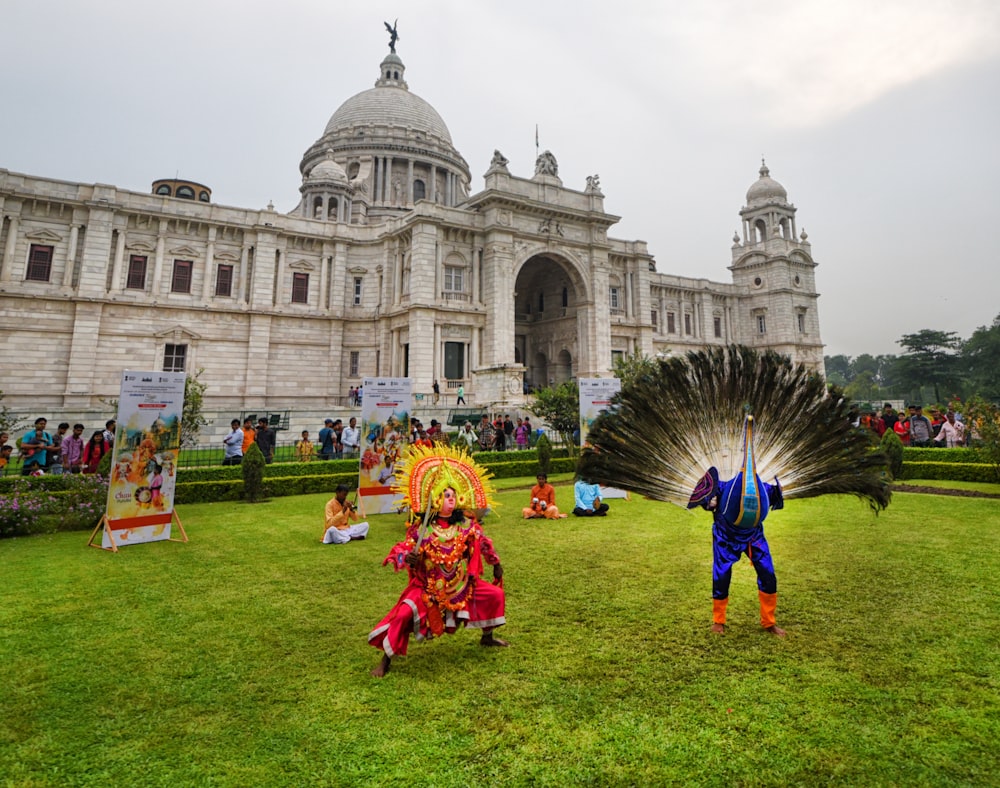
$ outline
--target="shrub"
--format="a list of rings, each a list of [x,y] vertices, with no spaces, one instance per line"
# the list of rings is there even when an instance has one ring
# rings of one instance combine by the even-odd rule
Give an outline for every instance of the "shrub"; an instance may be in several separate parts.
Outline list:
[[[538,465],[540,472],[548,474],[550,471],[552,456],[552,447],[551,443],[546,435],[542,434],[538,439],[536,446]]]
[[[889,471],[892,478],[899,478],[903,467],[904,446],[899,436],[893,430],[886,430],[880,442],[880,449],[887,458]]]
[[[106,510],[107,493],[108,487],[104,477],[97,475],[67,475],[59,476],[25,477],[18,479],[18,484],[5,486],[5,491],[0,494],[0,536],[5,537],[93,528]]]
[[[263,496],[263,483],[265,464],[265,459],[257,443],[252,443],[246,453],[240,466],[243,482],[243,494],[245,499],[250,502],[255,502]]]

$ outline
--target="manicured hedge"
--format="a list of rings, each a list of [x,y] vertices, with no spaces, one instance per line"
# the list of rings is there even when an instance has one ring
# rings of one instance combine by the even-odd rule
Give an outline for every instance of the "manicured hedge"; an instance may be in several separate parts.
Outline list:
[[[904,461],[900,480],[922,479],[935,480],[968,481],[995,483],[1000,482],[1000,477],[995,466],[991,464],[981,463],[932,462],[926,461],[918,462]]]
[[[949,463],[987,463],[988,459],[982,450],[970,447],[942,448],[923,448],[905,447],[903,454],[903,463],[918,462]]]
[[[263,485],[263,495],[268,498],[323,492],[332,494],[339,484],[345,484],[352,488],[356,487],[358,475],[356,471],[350,473],[345,473],[322,475],[300,475],[284,477],[265,477]],[[179,480],[176,487],[175,498],[176,504],[243,500],[243,483],[242,479],[224,480],[190,482]]]

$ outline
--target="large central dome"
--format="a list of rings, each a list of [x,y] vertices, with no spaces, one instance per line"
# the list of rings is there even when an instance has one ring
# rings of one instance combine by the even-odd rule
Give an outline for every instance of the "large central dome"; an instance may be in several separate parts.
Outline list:
[[[374,125],[398,126],[424,132],[451,144],[450,132],[438,112],[426,101],[410,91],[401,77],[404,69],[402,62],[395,54],[390,54],[381,64],[382,74],[375,87],[357,94],[343,103],[331,117],[325,129],[324,136],[359,127]]]
[[[437,111],[427,101],[410,92],[404,77],[405,65],[395,52],[391,52],[381,61],[379,77],[374,87],[350,97],[331,116],[321,137],[306,152],[300,164],[303,199],[293,213],[314,218],[336,216],[338,221],[367,222],[398,215],[411,209],[420,199],[453,207],[467,198],[470,181],[469,166],[453,145],[449,129]],[[326,176],[333,166],[346,175],[347,183]]]

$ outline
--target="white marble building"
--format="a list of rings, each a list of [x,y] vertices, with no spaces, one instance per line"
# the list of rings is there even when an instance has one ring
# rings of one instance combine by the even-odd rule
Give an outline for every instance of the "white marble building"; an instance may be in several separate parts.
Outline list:
[[[524,389],[576,377],[607,375],[617,354],[656,354],[737,342],[777,350],[822,371],[822,352],[811,246],[795,224],[795,208],[764,165],[747,193],[742,235],[733,239],[730,283],[660,274],[645,243],[608,237],[619,217],[606,213],[597,175],[579,190],[562,183],[555,158],[546,151],[528,177],[511,173],[502,154],[495,152],[482,189],[470,195],[471,174],[438,112],[408,89],[401,60],[393,51],[382,61],[376,85],[345,101],[301,161],[300,203],[288,214],[214,204],[209,188],[193,182],[155,181],[151,193],[137,193],[102,184],[72,183],[0,170],[0,345],[7,407],[31,412],[84,413],[101,409],[100,399],[116,397],[122,368],[203,370],[208,408],[218,411],[288,409],[319,414],[344,403],[344,394],[366,376],[411,376],[417,392],[428,392],[437,379],[444,393],[463,384],[470,402],[517,408]]]

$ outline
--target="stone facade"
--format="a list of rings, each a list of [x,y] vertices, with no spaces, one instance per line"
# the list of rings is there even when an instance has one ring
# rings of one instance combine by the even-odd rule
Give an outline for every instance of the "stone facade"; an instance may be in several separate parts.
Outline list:
[[[288,214],[223,206],[202,198],[136,193],[101,184],[71,183],[0,170],[0,331],[7,407],[34,412],[84,414],[117,395],[122,368],[203,370],[207,406],[217,412],[265,409],[320,413],[344,404],[346,391],[366,376],[410,376],[418,393],[440,380],[443,395],[464,384],[467,401],[512,410],[524,401],[524,390],[577,377],[608,375],[616,354],[657,355],[734,342],[775,349],[823,371],[813,260],[805,233],[795,234],[795,208],[764,166],[742,209],[743,235],[733,240],[731,284],[659,273],[645,242],[614,239],[607,233],[620,218],[607,213],[596,174],[581,191],[563,186],[555,158],[546,151],[531,178],[510,174],[505,157],[495,152],[482,191],[469,195],[470,173],[437,112],[407,89],[402,61],[393,52],[382,62],[376,86],[346,101],[304,156],[299,204]]]

